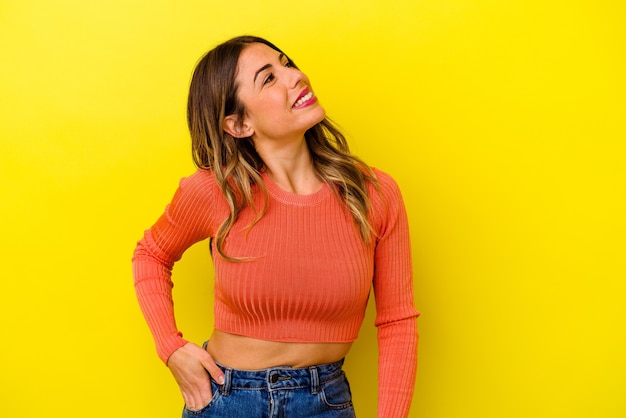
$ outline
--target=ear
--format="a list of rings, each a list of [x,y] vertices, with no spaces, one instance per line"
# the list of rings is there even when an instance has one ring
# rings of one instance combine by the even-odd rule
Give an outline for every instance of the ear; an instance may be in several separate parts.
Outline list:
[[[229,115],[225,117],[223,124],[223,130],[232,136],[236,138],[244,138],[253,136],[254,131],[252,127],[244,121],[244,122],[239,121],[235,115]]]

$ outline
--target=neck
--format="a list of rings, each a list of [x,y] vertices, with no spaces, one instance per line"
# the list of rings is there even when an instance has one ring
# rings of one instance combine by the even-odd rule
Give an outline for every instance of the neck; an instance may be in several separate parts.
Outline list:
[[[265,142],[262,145],[257,143],[257,151],[265,163],[267,173],[275,184],[284,190],[296,194],[311,194],[317,191],[322,183],[315,173],[310,153],[304,137],[299,141],[290,141],[289,143]]]

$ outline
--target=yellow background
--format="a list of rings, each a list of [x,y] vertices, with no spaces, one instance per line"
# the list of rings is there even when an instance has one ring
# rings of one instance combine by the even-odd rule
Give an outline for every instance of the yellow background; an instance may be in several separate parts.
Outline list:
[[[0,5],[0,232],[2,265],[0,295],[0,417],[176,417],[183,406],[174,381],[157,358],[132,289],[129,260],[136,241],[161,212],[181,178],[193,171],[185,122],[185,103],[190,73],[201,54],[220,41],[246,32],[267,37],[282,47],[308,73],[326,110],[345,130],[357,155],[392,174],[402,186],[410,216],[415,267],[415,295],[421,318],[420,368],[411,416],[433,418],[626,417],[626,241],[626,105],[626,5],[622,0],[570,1],[421,0],[215,1],[118,0],[104,1],[1,0]],[[175,271],[178,320],[187,337],[201,343],[211,326],[211,277],[205,242],[191,248]],[[372,311],[347,361],[359,418],[374,417],[376,354]]]

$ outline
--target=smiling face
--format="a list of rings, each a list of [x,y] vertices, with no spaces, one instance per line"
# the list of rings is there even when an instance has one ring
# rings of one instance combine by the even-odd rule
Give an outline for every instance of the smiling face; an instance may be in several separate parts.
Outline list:
[[[305,74],[293,66],[287,56],[261,43],[252,43],[244,49],[239,58],[236,79],[238,101],[242,103],[245,109],[245,115],[242,121],[237,121],[234,116],[226,118],[225,130],[237,137],[252,137],[254,142],[267,141],[301,140],[307,130],[324,119],[325,112],[314,94],[309,81]]]

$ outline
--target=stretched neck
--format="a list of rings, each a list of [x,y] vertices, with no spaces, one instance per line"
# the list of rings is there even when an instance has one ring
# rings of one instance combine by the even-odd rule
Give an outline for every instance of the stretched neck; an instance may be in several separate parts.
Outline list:
[[[266,170],[272,181],[282,189],[289,192],[297,194],[312,194],[320,189],[322,182],[315,173],[310,152],[303,136],[299,141],[280,142],[266,141],[256,144],[257,151],[265,163]]]

